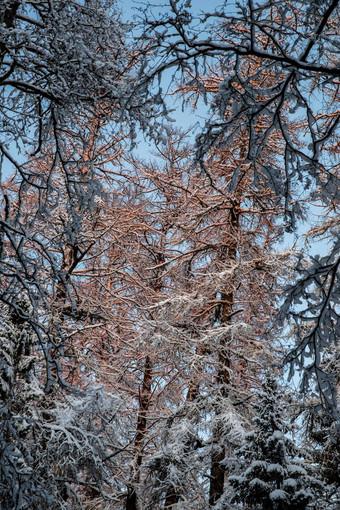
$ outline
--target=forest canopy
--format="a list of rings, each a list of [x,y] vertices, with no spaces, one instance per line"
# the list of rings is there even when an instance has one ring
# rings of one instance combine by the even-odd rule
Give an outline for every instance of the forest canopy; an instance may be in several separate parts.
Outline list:
[[[340,502],[340,363],[339,110],[339,0],[253,0],[200,2],[173,0],[139,4],[130,20],[122,2],[100,0],[2,0],[0,12],[0,509],[127,510],[338,509]]]

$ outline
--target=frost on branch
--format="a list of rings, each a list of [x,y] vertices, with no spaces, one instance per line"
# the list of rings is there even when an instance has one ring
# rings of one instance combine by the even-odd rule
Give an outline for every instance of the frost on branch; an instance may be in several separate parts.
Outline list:
[[[0,338],[0,478],[0,498],[4,509],[12,509],[27,508],[37,498],[43,501],[48,501],[48,493],[40,483],[34,477],[31,452],[26,441],[33,429],[35,414],[32,405],[43,394],[33,369],[36,358],[33,351],[36,341],[34,333],[25,321],[25,317],[18,313],[15,307],[23,314],[28,314],[30,310],[29,301],[25,295],[17,295],[12,312],[2,306],[1,311]]]
[[[72,114],[80,108],[86,108],[90,112],[99,101],[110,100],[111,104],[122,99],[124,88],[123,72],[128,64],[128,51],[123,42],[123,34],[127,27],[118,18],[118,14],[113,2],[104,2],[100,0],[93,0],[85,2],[56,2],[52,4],[44,0],[31,3],[22,1],[4,0],[0,9],[1,29],[0,33],[1,47],[1,77],[0,82],[2,99],[3,125],[8,138],[4,140],[6,149],[11,141],[25,143],[35,142],[35,151],[41,150],[41,145],[50,135],[49,130],[63,118],[70,122]],[[10,114],[12,130],[6,121]]]
[[[30,510],[34,508],[60,510],[81,509],[84,500],[90,496],[102,503],[112,499],[111,470],[113,466],[110,455],[119,453],[122,436],[119,414],[121,403],[118,398],[107,393],[101,389],[89,390],[86,395],[70,396],[45,393],[39,380],[42,371],[41,354],[35,334],[21,313],[30,313],[30,305],[26,295],[18,295],[12,309],[1,308],[0,341],[0,494],[1,508],[5,510]]]
[[[144,13],[146,30],[144,36],[149,43],[148,50],[155,52],[152,61],[146,61],[144,82],[156,80],[168,68],[178,71],[177,77],[187,89],[195,90],[209,101],[211,97],[203,82],[208,68],[220,66],[223,79],[219,81],[219,87],[211,102],[213,115],[209,116],[205,129],[197,138],[197,156],[202,164],[211,147],[230,147],[242,128],[247,125],[248,139],[246,161],[254,165],[254,185],[261,174],[268,176],[268,184],[285,202],[287,218],[293,226],[295,217],[301,216],[299,204],[295,202],[294,191],[314,188],[323,182],[323,200],[328,203],[339,186],[338,176],[334,170],[332,156],[337,148],[335,132],[338,121],[337,98],[337,81],[339,74],[337,47],[334,43],[337,37],[336,19],[338,14],[338,2],[334,0],[313,4],[300,1],[293,4],[285,0],[273,2],[239,2],[232,10],[227,2],[198,15],[185,2],[172,2],[161,14],[151,6]],[[260,163],[267,143],[274,134],[282,141],[281,169],[275,165]],[[322,100],[326,102],[324,111],[318,110]],[[149,95],[154,91],[150,86]]]
[[[219,183],[210,171],[209,160],[213,150],[227,151],[233,148],[236,154],[241,132],[245,141],[240,147],[241,159],[233,168],[233,176],[229,182],[229,189],[234,191],[245,166],[248,166],[251,189],[258,189],[260,184],[273,191],[283,209],[281,220],[288,232],[298,229],[298,221],[305,221],[305,211],[300,202],[311,201],[318,206],[330,207],[326,214],[338,216],[339,189],[338,150],[339,101],[338,82],[340,73],[338,54],[338,30],[339,4],[337,0],[313,2],[278,0],[274,2],[239,1],[232,10],[228,2],[213,5],[210,11],[194,15],[193,4],[185,2],[169,2],[169,6],[160,13],[151,7],[144,12],[146,28],[144,36],[149,43],[148,51],[154,51],[154,60],[146,61],[144,82],[159,79],[163,72],[172,69],[181,85],[175,85],[184,98],[195,105],[201,96],[210,106],[210,113],[202,132],[198,133],[196,140],[197,162],[210,178],[212,188]],[[332,255],[314,260],[308,271],[304,268],[304,275],[290,291],[284,310],[300,321],[315,321],[310,334],[303,338],[297,337],[297,348],[287,356],[287,361],[303,366],[307,379],[312,372],[316,376],[322,396],[322,404],[328,414],[334,412],[334,390],[329,379],[320,368],[319,362],[323,346],[332,341],[332,334],[338,326],[337,276],[339,252],[338,234],[331,231],[334,241]],[[304,314],[297,309],[294,302],[305,292],[308,311]],[[314,283],[318,296],[314,299]],[[266,155],[269,143],[272,151]],[[149,98],[154,88],[149,87]],[[305,378],[302,386],[308,387]]]
[[[327,364],[323,363],[324,353],[334,349],[338,349],[339,340],[338,335],[340,328],[339,305],[340,300],[339,285],[339,269],[340,259],[339,254],[340,244],[339,239],[332,248],[328,255],[321,257],[317,256],[309,261],[302,258],[297,268],[299,279],[294,285],[286,289],[286,299],[281,312],[283,316],[290,308],[290,314],[296,323],[296,346],[287,354],[286,359],[291,367],[291,376],[295,369],[303,372],[302,388],[304,392],[310,387],[314,385],[327,421],[337,424],[335,428],[339,427],[339,413],[337,395],[337,388],[334,384],[334,374],[327,372]]]
[[[104,142],[105,150],[95,151],[107,124],[116,125],[123,116],[126,90],[133,83],[132,70],[135,57],[124,42],[123,35],[127,28],[120,19],[114,2],[96,0],[73,2],[39,0],[35,2],[4,0],[0,6],[0,127],[2,138],[0,145],[1,206],[0,231],[0,265],[1,299],[6,305],[11,306],[15,292],[28,292],[33,311],[22,315],[36,332],[47,363],[47,386],[51,385],[53,379],[61,378],[59,358],[64,353],[62,332],[48,323],[47,315],[51,315],[49,300],[55,291],[60,299],[62,294],[72,312],[76,312],[77,304],[69,291],[70,270],[82,259],[90,244],[77,247],[79,231],[84,228],[84,217],[96,210],[95,198],[104,199],[103,187],[100,181],[103,160],[108,164],[116,157],[120,144],[116,136]],[[49,237],[51,221],[62,207],[69,218],[59,230],[60,239]],[[60,252],[64,247],[67,253],[64,262]],[[10,181],[2,182],[9,172],[12,173]],[[56,371],[60,376],[52,376],[52,365]],[[69,257],[72,250],[75,257]]]

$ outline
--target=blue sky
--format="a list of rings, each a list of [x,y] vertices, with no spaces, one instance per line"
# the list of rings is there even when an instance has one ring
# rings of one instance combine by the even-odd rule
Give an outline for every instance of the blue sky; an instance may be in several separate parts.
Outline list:
[[[124,19],[131,19],[132,15],[136,13],[136,8],[146,6],[152,5],[152,4],[161,6],[162,5],[169,5],[169,0],[161,0],[159,1],[155,0],[151,2],[147,1],[139,0],[118,0],[118,4],[122,10],[124,15]],[[210,0],[208,3],[207,0],[191,0],[191,9],[193,12],[206,11],[208,7],[211,11],[212,10],[223,2],[216,0]]]

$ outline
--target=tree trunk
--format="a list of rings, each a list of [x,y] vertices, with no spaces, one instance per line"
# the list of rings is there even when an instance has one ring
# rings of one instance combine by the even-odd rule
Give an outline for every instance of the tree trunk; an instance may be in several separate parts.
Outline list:
[[[137,495],[135,490],[135,486],[138,485],[140,477],[140,467],[142,463],[143,455],[144,438],[147,426],[147,414],[150,403],[151,395],[152,373],[152,365],[150,357],[148,355],[145,360],[144,374],[143,378],[142,389],[139,398],[139,413],[137,418],[136,437],[135,435],[134,447],[136,454],[135,474],[132,476],[131,485],[127,496],[125,510],[137,510]]]
[[[209,498],[209,503],[212,507],[223,494],[225,473],[224,467],[221,464],[225,457],[225,447],[221,446],[212,454],[211,463]],[[227,398],[228,394],[228,387],[230,383],[230,369],[231,365],[228,345],[225,339],[221,341],[218,359],[218,369],[216,379],[217,386],[220,388],[221,398]],[[231,264],[236,263],[237,247],[237,240],[239,228],[239,202],[231,209],[230,218],[231,240],[224,256]],[[231,289],[231,291],[221,296],[222,300],[222,304],[220,312],[220,323],[226,325],[231,324],[234,300],[234,293]],[[220,431],[218,425],[213,432],[213,443],[218,444],[220,440]]]

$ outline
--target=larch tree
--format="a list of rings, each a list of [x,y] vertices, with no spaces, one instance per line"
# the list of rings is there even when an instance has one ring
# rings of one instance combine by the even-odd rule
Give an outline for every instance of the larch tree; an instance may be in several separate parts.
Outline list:
[[[3,299],[9,299],[12,291],[11,286],[23,286],[33,302],[32,314],[25,317],[33,324],[46,360],[45,375],[45,391],[50,392],[55,381],[65,386],[72,384],[61,361],[72,358],[72,341],[77,329],[84,327],[93,327],[105,319],[90,303],[85,294],[78,293],[76,270],[88,260],[95,260],[103,248],[100,242],[106,234],[107,226],[102,220],[104,203],[106,198],[104,187],[110,180],[107,172],[119,160],[123,135],[99,142],[99,130],[105,122],[87,118],[89,131],[84,140],[85,148],[81,149],[71,135],[64,135],[65,155],[71,160],[79,158],[69,164],[65,175],[63,162],[55,158],[54,145],[42,148],[39,155],[25,167],[31,174],[31,185],[23,192],[21,175],[16,172],[1,188],[8,205],[5,211],[7,225],[16,225],[16,232],[3,228]],[[39,186],[42,181],[49,182],[48,186]]]
[[[177,153],[172,150],[180,142],[175,139],[167,151],[160,149],[162,160],[170,159],[165,172],[145,164],[138,169],[144,174],[145,190],[151,189],[155,210],[168,202],[167,196],[172,196],[171,207],[167,216],[171,226],[168,235],[169,255],[150,267],[150,272],[162,268],[165,282],[163,290],[149,310],[148,327],[155,339],[154,349],[160,356],[156,362],[157,380],[163,397],[159,402],[163,426],[157,429],[164,442],[151,454],[150,475],[146,480],[146,490],[154,507],[183,508],[190,503],[204,509],[208,504],[205,492],[210,484],[211,505],[223,494],[225,443],[234,441],[238,431],[237,422],[246,422],[249,417],[247,402],[251,388],[258,383],[258,377],[262,370],[259,359],[270,359],[271,340],[274,330],[270,323],[277,294],[277,281],[282,267],[289,259],[289,254],[271,254],[270,248],[278,233],[275,226],[276,206],[272,204],[272,216],[256,206],[257,200],[271,202],[270,194],[265,197],[248,192],[246,169],[238,187],[238,197],[228,192],[228,180],[232,174],[232,165],[238,163],[237,157],[230,152],[223,151],[210,157],[209,172],[218,184],[212,192],[210,180],[180,163],[182,148]],[[235,229],[235,209],[239,217],[239,223]],[[170,173],[171,161],[178,174]]]
[[[93,137],[103,140],[102,146],[110,145],[112,138],[106,130],[109,125],[119,133],[121,125],[130,113],[125,104],[125,97],[135,77],[136,53],[131,51],[123,38],[129,27],[121,22],[115,2],[97,1],[63,2],[5,0],[0,7],[0,64],[1,126],[2,138],[0,146],[2,178],[11,171],[16,173],[16,190],[14,195],[8,192],[8,187],[1,184],[2,202],[0,248],[1,300],[11,306],[11,294],[25,290],[35,310],[39,307],[49,313],[48,302],[52,284],[57,289],[58,299],[64,294],[69,294],[72,312],[76,313],[77,304],[68,290],[70,267],[83,259],[73,242],[77,234],[73,229],[82,229],[83,216],[93,214],[103,193],[98,158],[101,162],[106,156],[93,153]],[[49,388],[62,372],[55,357],[51,361],[49,353],[59,349],[58,331],[46,332],[46,323],[35,316],[26,316],[35,330],[45,351],[47,380],[45,387]],[[60,208],[69,219],[59,219],[58,231],[61,239],[54,237],[54,247],[43,234],[43,222],[50,231],[54,213]],[[60,249],[55,245],[67,239],[69,246],[64,252],[66,259],[60,264]],[[138,117],[140,111],[136,103],[131,110],[130,132],[133,127],[132,117]],[[33,209],[31,216],[26,215],[30,203]],[[143,120],[149,115],[145,104]],[[42,276],[41,262],[46,270]]]
[[[153,54],[153,59],[145,59],[145,66],[138,91],[144,93],[146,98],[153,96],[165,107],[165,96],[155,82],[172,69],[184,85],[204,90],[201,77],[207,67],[219,63],[224,71],[217,94],[211,104],[212,115],[208,118],[204,129],[196,138],[197,162],[203,165],[211,147],[230,147],[237,138],[241,124],[247,127],[247,142],[245,148],[244,161],[252,166],[251,184],[255,190],[261,177],[265,175],[267,186],[274,191],[284,210],[282,218],[287,230],[294,230],[304,217],[304,212],[300,205],[301,198],[318,197],[319,204],[325,207],[339,199],[339,180],[336,156],[338,143],[337,128],[339,119],[338,104],[338,81],[340,72],[337,47],[339,5],[337,0],[292,3],[285,0],[255,2],[251,0],[234,3],[222,2],[210,11],[195,14],[191,1],[170,1],[162,11],[150,6],[140,13],[145,25],[143,40],[148,41],[147,51]],[[282,310],[283,317],[290,315],[296,322],[299,330],[295,347],[287,352],[286,361],[293,368],[302,371],[302,389],[307,390],[310,380],[317,377],[321,401],[324,411],[338,421],[335,390],[329,377],[320,368],[322,350],[337,342],[336,332],[339,328],[338,302],[339,252],[338,234],[333,232],[333,243],[328,256],[315,257],[308,263],[301,262],[298,267],[301,277],[287,291],[287,299]],[[270,157],[264,165],[262,157],[271,135],[280,136],[283,146],[281,165],[272,164]],[[303,324],[311,319],[315,324],[308,335],[302,336]],[[230,189],[234,189],[240,169],[236,168]],[[263,129],[257,129],[262,118],[267,119]],[[315,293],[313,289],[321,286],[321,293]],[[311,356],[313,361],[306,363],[306,359]]]
[[[86,258],[72,276],[77,296],[91,295],[91,305],[101,316],[102,322],[74,330],[73,343],[78,359],[77,378],[88,384],[104,384],[107,390],[116,393],[125,404],[120,410],[120,418],[125,430],[120,439],[121,448],[113,458],[119,465],[118,477],[123,488],[116,495],[128,509],[151,505],[155,508],[192,505],[203,508],[209,505],[206,492],[212,463],[223,481],[219,490],[223,493],[224,467],[219,463],[224,457],[225,443],[229,441],[231,448],[241,429],[236,423],[248,421],[251,410],[247,404],[251,387],[258,385],[262,369],[260,359],[273,360],[270,350],[274,331],[271,319],[278,290],[277,283],[282,268],[289,259],[289,254],[272,254],[269,250],[277,235],[275,224],[276,206],[271,203],[271,214],[262,211],[256,202],[271,201],[270,194],[256,196],[248,190],[246,175],[238,190],[239,230],[234,232],[232,223],[233,197],[227,190],[231,169],[232,151],[211,156],[210,170],[221,186],[212,193],[209,178],[192,171],[192,155],[182,134],[170,134],[168,146],[158,146],[158,158],[153,162],[130,161],[112,173],[118,178],[98,219],[106,234],[98,239],[97,256]],[[237,257],[228,258],[228,242],[236,244]],[[224,306],[228,306],[233,317],[230,322],[222,319]],[[235,293],[232,304],[224,305],[231,292]],[[227,381],[221,380],[221,372],[228,375]]]
[[[276,320],[283,287],[289,283],[281,315],[294,317],[297,343],[284,360],[305,372],[304,389],[311,378],[329,418],[319,426],[336,437],[338,403],[329,351],[338,341],[338,240],[327,256],[314,259],[311,267],[302,255],[296,271],[302,275],[295,285],[291,283],[293,252],[275,252],[285,228],[292,231],[304,214],[299,198],[327,208],[334,217],[338,207],[338,175],[335,167],[338,71],[335,44],[337,1],[331,0],[292,4],[285,0],[255,4],[250,0],[230,6],[225,1],[211,13],[201,14],[199,35],[189,1],[172,1],[157,14],[145,7],[143,35],[129,44],[115,1],[5,0],[0,7],[1,171],[14,170],[14,175],[0,184],[4,207],[0,217],[0,311],[3,322],[0,326],[1,481],[6,510],[52,509],[187,510],[221,509],[230,504],[229,489],[233,484],[240,504],[250,504],[246,485],[259,467],[269,492],[256,503],[308,507],[308,476],[303,469],[293,471],[295,446],[283,435],[273,392],[260,398],[278,419],[268,440],[280,457],[270,479],[265,459],[238,478],[227,480],[227,465],[257,411],[257,425],[264,425],[266,416],[251,402],[269,364],[279,363],[281,327]],[[164,72],[177,67],[182,78],[173,94],[182,95],[187,108],[204,99],[211,105],[211,114],[193,149],[184,134],[169,127],[168,100],[163,91]],[[137,145],[137,124],[154,139],[155,157],[149,161],[128,155],[126,132]],[[337,239],[337,221],[333,218],[318,231]],[[257,448],[258,456],[270,454],[264,443]],[[327,450],[335,452],[326,436],[321,436]],[[317,101],[323,101],[324,112],[318,110]],[[256,461],[244,454],[244,463]],[[318,459],[327,471],[327,459]]]

